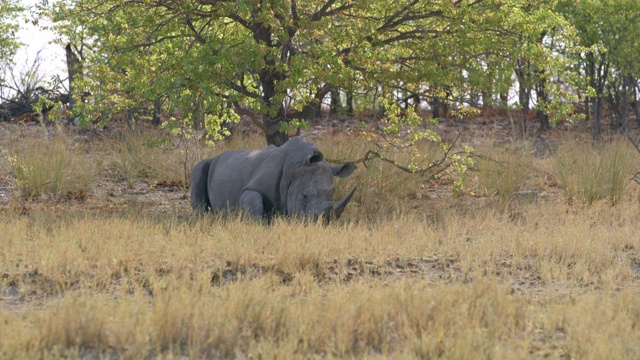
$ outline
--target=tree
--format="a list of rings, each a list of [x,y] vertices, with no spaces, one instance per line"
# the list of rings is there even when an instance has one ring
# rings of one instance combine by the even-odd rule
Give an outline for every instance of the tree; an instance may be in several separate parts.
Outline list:
[[[607,96],[611,112],[617,117],[619,125],[626,130],[629,110],[631,103],[635,98],[633,93],[640,77],[640,65],[638,61],[640,57],[640,41],[637,29],[640,22],[640,4],[636,1],[623,0],[609,3],[612,8],[612,14],[616,14],[612,23],[606,33],[604,40],[610,55],[611,63],[610,79]],[[636,118],[638,124],[640,124],[640,119]]]
[[[15,18],[25,9],[14,0],[0,0],[0,64],[6,64],[12,61],[14,55],[20,44],[17,38],[18,25]]]
[[[43,7],[43,13],[55,22],[55,27],[64,42],[82,43],[86,48],[82,86],[93,95],[93,101],[85,103],[84,111],[121,110],[142,104],[155,104],[158,98],[169,99],[165,106],[180,109],[182,117],[194,124],[218,130],[222,121],[232,117],[231,108],[236,114],[247,115],[264,131],[267,143],[279,145],[288,139],[287,130],[296,125],[333,89],[363,90],[386,89],[385,95],[391,97],[399,82],[407,93],[438,98],[444,89],[451,89],[450,95],[460,97],[472,81],[477,92],[489,87],[491,82],[484,77],[486,70],[475,65],[474,59],[482,56],[487,66],[513,69],[512,59],[526,58],[537,59],[543,69],[549,52],[536,44],[537,34],[563,28],[562,19],[554,14],[548,6],[532,6],[533,0],[449,0],[434,2],[427,1],[283,0],[126,0],[74,0],[58,3],[51,9]]]
[[[13,63],[13,59],[19,46],[21,45],[17,38],[18,25],[15,19],[24,9],[23,7],[19,6],[17,1],[13,0],[0,0],[0,87],[4,86],[4,84],[7,68]]]
[[[593,138],[599,138],[602,130],[602,115],[609,96],[609,109],[614,113],[618,113],[621,117],[620,121],[624,126],[626,122],[626,115],[633,92],[634,83],[640,75],[640,70],[637,65],[640,54],[640,42],[637,35],[637,25],[640,20],[640,2],[633,0],[583,0],[579,2],[564,0],[559,3],[557,10],[564,15],[575,28],[581,46],[586,49],[575,57],[577,70],[586,77],[587,81],[585,91],[587,95],[587,105],[593,121]]]

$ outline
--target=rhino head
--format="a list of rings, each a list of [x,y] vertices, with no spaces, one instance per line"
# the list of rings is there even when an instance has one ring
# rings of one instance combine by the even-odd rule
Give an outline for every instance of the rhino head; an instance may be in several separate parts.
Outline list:
[[[334,189],[332,188],[334,175],[343,178],[349,176],[357,167],[352,163],[348,163],[338,166],[330,166],[324,159],[322,153],[313,147],[302,152],[303,156],[302,161],[298,161],[294,168],[289,167],[290,171],[287,184],[286,209],[289,216],[308,219],[316,221],[321,217],[325,224],[338,219],[355,192],[355,187],[342,199],[336,202],[333,201]]]

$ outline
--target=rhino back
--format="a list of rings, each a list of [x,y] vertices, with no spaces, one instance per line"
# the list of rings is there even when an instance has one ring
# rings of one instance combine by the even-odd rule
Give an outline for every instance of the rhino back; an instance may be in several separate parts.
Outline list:
[[[274,184],[279,183],[282,165],[277,156],[275,147],[268,147],[264,149],[249,151],[228,151],[214,158],[211,164],[208,176],[208,193],[212,211],[222,211],[228,209],[237,209],[242,191],[248,189],[260,192],[270,202],[275,202],[278,195]]]

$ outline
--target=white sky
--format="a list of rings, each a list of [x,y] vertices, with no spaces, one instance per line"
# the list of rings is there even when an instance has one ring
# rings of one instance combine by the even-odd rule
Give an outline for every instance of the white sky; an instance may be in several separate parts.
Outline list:
[[[42,64],[40,69],[46,80],[57,74],[63,79],[66,78],[66,62],[64,48],[60,45],[53,43],[54,35],[51,31],[45,31],[29,23],[25,23],[20,19],[20,29],[18,33],[20,40],[24,45],[18,52],[15,58],[17,70],[22,69],[27,64],[31,64],[35,58],[38,51],[41,50]],[[34,4],[39,0],[20,0],[21,4],[27,7]]]

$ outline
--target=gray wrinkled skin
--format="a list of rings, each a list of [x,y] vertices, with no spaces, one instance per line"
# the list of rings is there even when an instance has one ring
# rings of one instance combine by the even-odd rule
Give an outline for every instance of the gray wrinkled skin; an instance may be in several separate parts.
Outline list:
[[[321,152],[312,144],[298,136],[292,138],[280,147],[270,146],[259,150],[247,151],[227,151],[214,158],[202,160],[194,166],[191,175],[191,207],[198,212],[211,211],[215,213],[226,211],[243,211],[246,216],[255,219],[268,219],[275,214],[315,220],[322,217],[325,222],[339,218],[354,192],[355,188],[343,200],[333,203],[334,190],[332,186],[334,176],[345,177],[350,175],[356,167],[351,162],[341,166],[331,166],[324,160]]]

